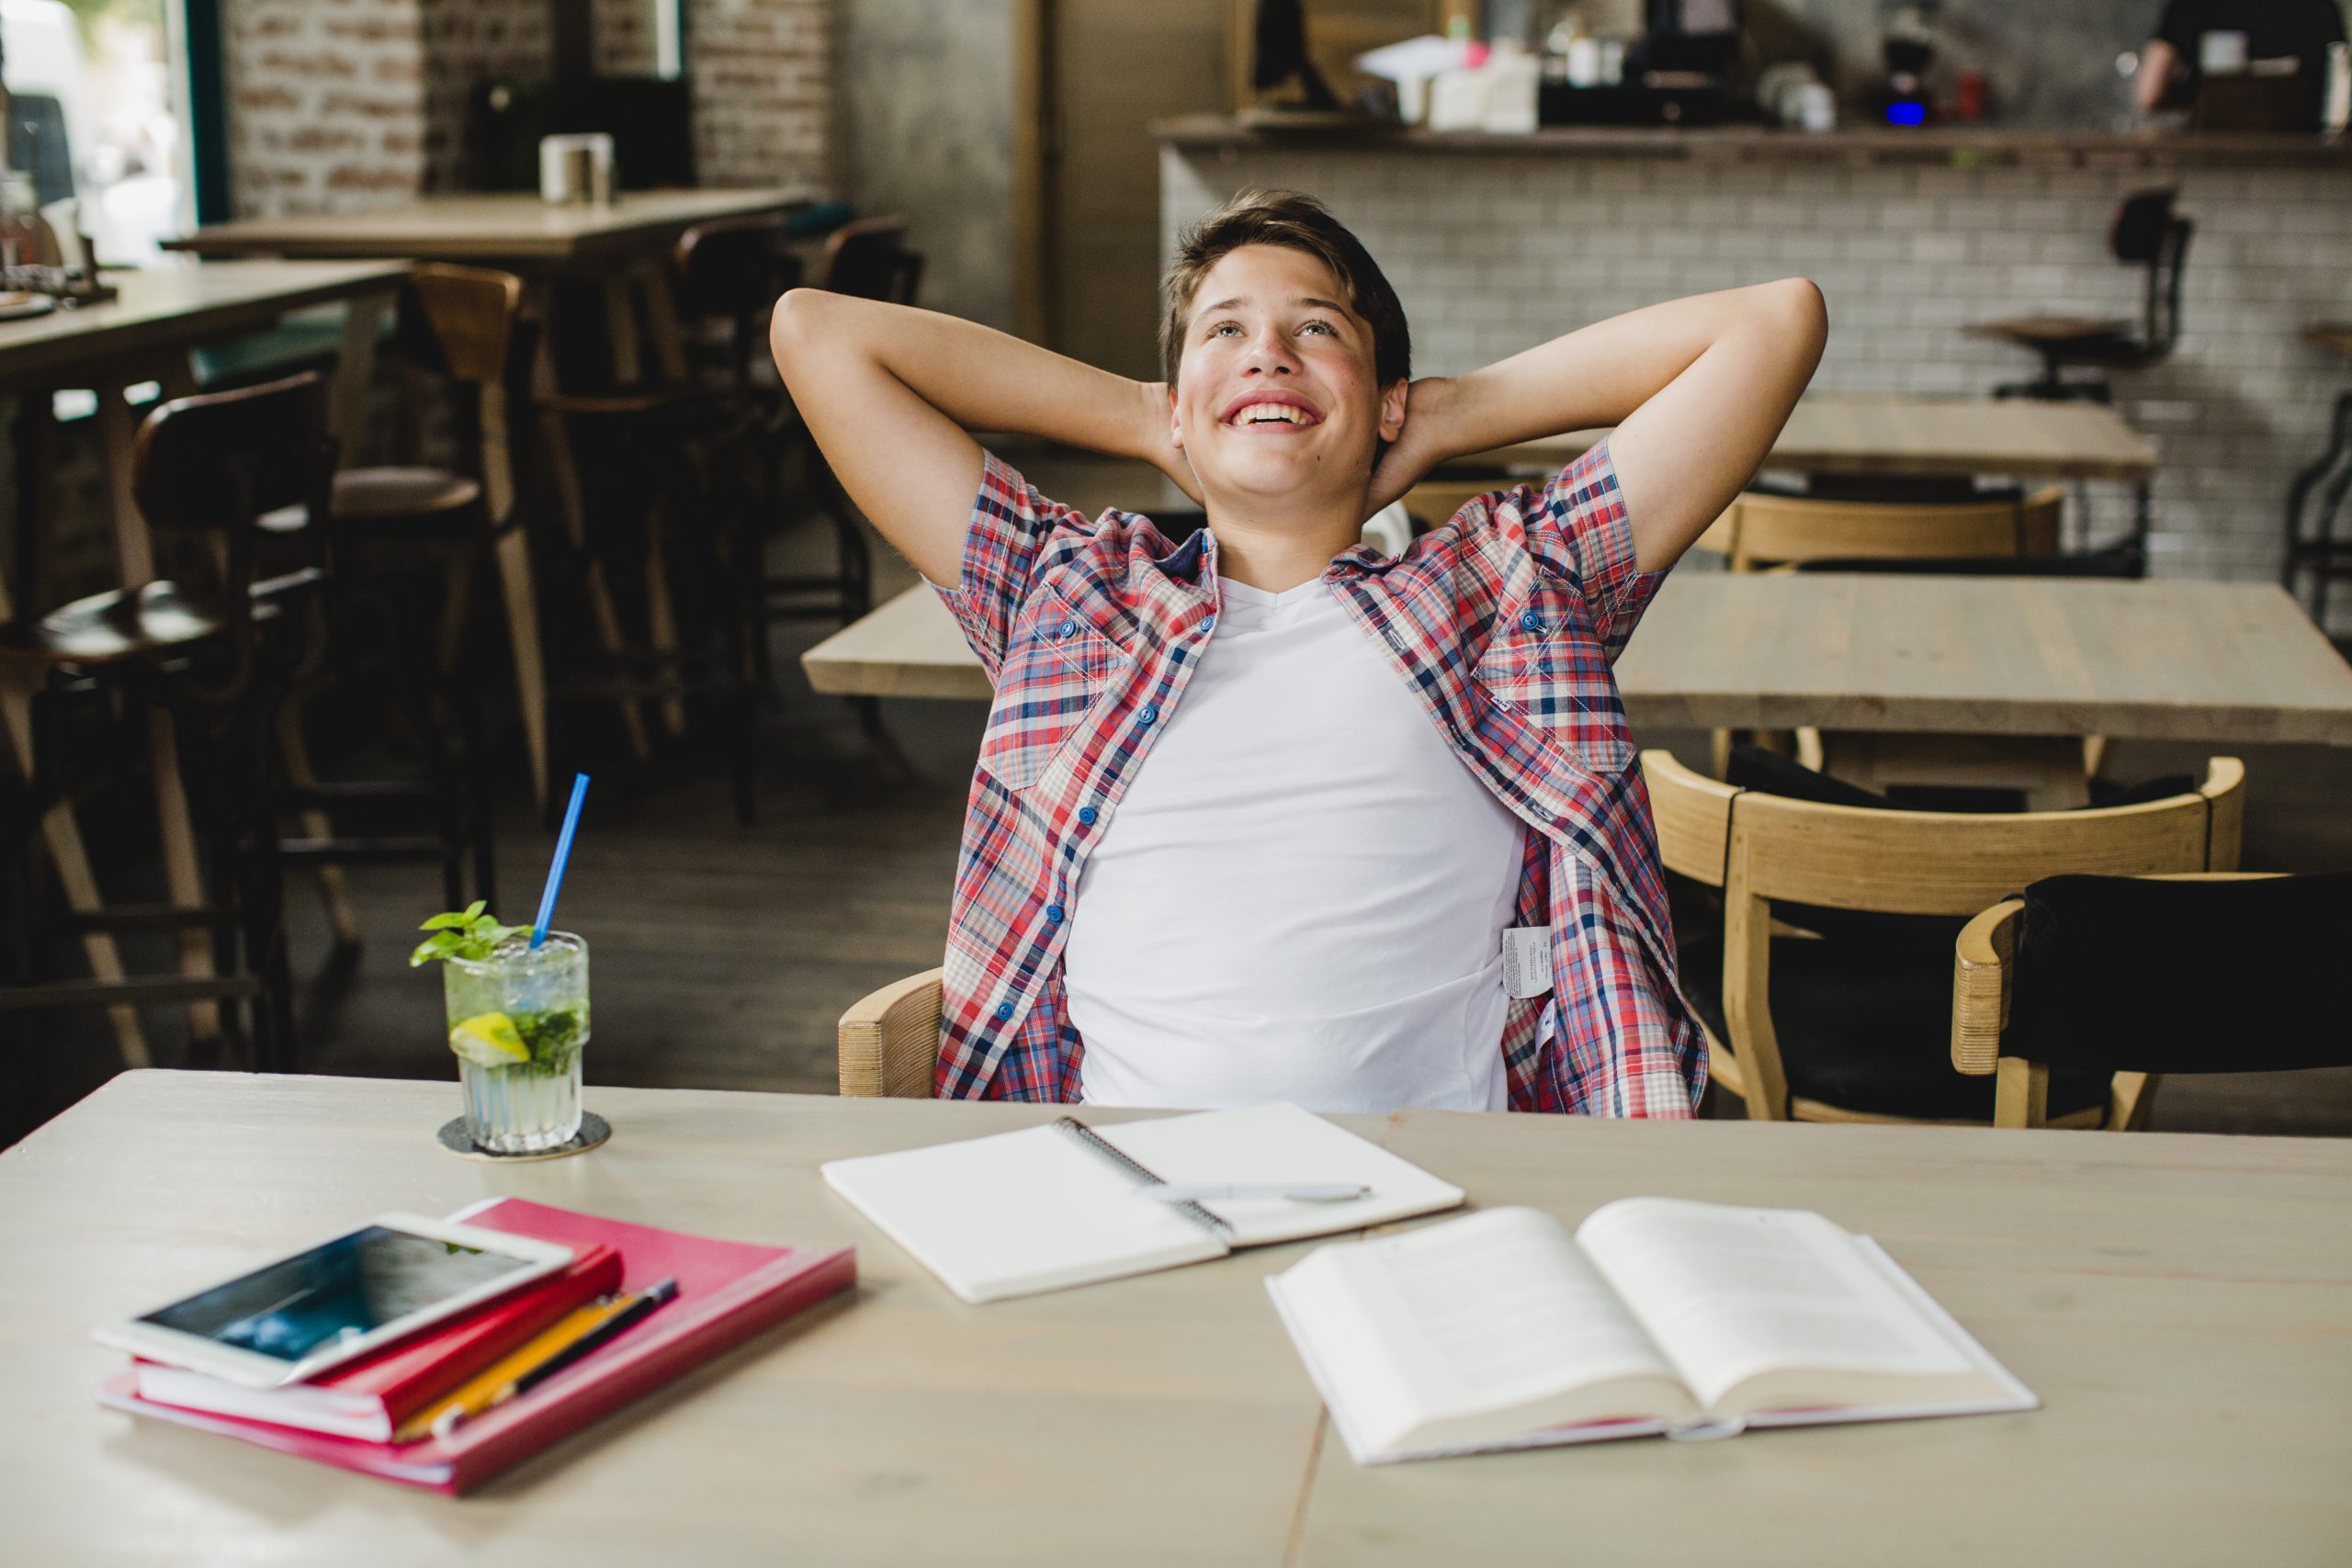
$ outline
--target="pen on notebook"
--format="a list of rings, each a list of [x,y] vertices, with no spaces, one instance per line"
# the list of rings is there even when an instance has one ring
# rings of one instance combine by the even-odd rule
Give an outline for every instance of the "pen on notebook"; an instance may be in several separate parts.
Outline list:
[[[1156,1201],[1171,1204],[1194,1201],[1269,1199],[1315,1202],[1342,1201],[1365,1196],[1371,1189],[1356,1182],[1301,1182],[1161,1184],[1139,1189],[1143,1195]]]
[[[394,1442],[409,1442],[428,1435],[444,1438],[460,1423],[515,1396],[524,1387],[587,1352],[675,1294],[675,1280],[665,1280],[643,1292],[622,1293],[580,1307],[418,1415],[395,1434]]]

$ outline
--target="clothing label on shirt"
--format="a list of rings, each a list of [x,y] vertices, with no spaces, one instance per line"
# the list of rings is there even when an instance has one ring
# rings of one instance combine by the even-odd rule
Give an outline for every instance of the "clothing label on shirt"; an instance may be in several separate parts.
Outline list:
[[[1507,995],[1514,998],[1525,998],[1546,994],[1553,987],[1549,926],[1509,928],[1502,931],[1502,959],[1503,977]]]

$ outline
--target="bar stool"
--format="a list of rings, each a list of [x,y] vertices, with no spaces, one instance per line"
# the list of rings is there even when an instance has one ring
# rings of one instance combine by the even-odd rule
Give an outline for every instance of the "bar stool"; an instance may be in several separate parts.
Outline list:
[[[2145,269],[2144,303],[2136,337],[2128,320],[2041,314],[1976,323],[1962,329],[1970,335],[2000,339],[2035,353],[2042,362],[2042,374],[2033,381],[2003,384],[1995,389],[1996,397],[2110,401],[2108,372],[2152,367],[2170,355],[2177,337],[2180,310],[2181,272],[2194,224],[2173,212],[2175,191],[2159,188],[2129,196],[2120,206],[2110,229],[2109,250],[2118,262]],[[2089,378],[2068,381],[2064,375],[2068,367],[2087,367],[2096,372]]]
[[[2352,388],[2339,394],[2332,416],[2329,445],[2322,456],[2298,473],[2291,486],[2287,507],[2286,547],[2282,581],[2290,593],[2297,592],[2298,578],[2308,573],[2310,611],[2315,623],[2325,629],[2329,587],[2334,581],[2352,577],[2352,540],[2335,540],[2335,524],[2352,488]],[[2305,340],[2314,346],[2352,362],[2352,322],[2315,324],[2305,331]],[[2305,525],[2307,505],[2316,490],[2320,500],[2308,532]]]
[[[492,772],[479,693],[458,670],[474,577],[483,554],[495,560],[532,784],[538,799],[546,799],[546,688],[529,543],[520,518],[510,436],[512,398],[528,366],[528,334],[519,322],[522,283],[510,273],[425,263],[415,269],[402,301],[398,340],[404,360],[423,373],[445,376],[459,389],[458,443],[471,472],[425,464],[345,468],[335,475],[329,527],[335,564],[333,680],[351,684],[370,672],[359,636],[372,630],[381,646],[380,684],[425,756],[424,784],[381,781],[319,784],[301,741],[300,704],[289,705],[281,729],[290,774],[305,806],[308,840],[288,846],[289,855],[323,863],[428,859],[439,862],[449,908],[465,904],[465,863],[471,862],[475,897],[495,903]],[[443,592],[431,649],[420,658],[401,628],[410,616],[398,599],[401,575],[377,558],[385,551],[420,544],[442,555]],[[428,810],[436,827],[432,838],[340,835],[328,829],[327,807],[364,805]],[[455,717],[462,750],[454,756],[435,714],[435,704]]]
[[[586,610],[584,629],[567,616],[551,616],[548,634],[577,633],[551,666],[563,673],[548,682],[549,754],[560,750],[571,727],[558,722],[561,699],[615,699],[631,750],[642,760],[651,752],[637,704],[655,702],[672,736],[686,734],[688,698],[714,697],[725,711],[738,818],[749,825],[754,813],[759,554],[743,474],[745,446],[756,441],[759,423],[704,379],[645,378],[625,385],[591,356],[541,353],[533,383],[540,473],[552,492],[554,523],[542,537],[542,570],[574,591],[550,602]],[[637,627],[624,623],[615,586],[638,587],[642,609]]]
[[[58,704],[79,697],[135,711],[158,706],[170,716],[209,888],[201,907],[113,906],[67,919],[74,931],[209,931],[217,973],[72,981],[33,980],[21,874],[8,883],[10,983],[0,985],[0,1012],[228,1000],[252,1003],[251,1057],[256,1068],[288,1070],[296,1063],[269,745],[273,721],[304,637],[305,613],[326,580],[316,563],[257,581],[254,569],[267,513],[288,507],[325,509],[334,455],[321,378],[311,372],[263,386],[173,400],[152,412],[139,436],[132,490],[142,519],[156,535],[191,542],[212,570],[85,597],[40,617],[0,626],[0,672],[12,726],[31,721],[49,732],[51,743],[37,749],[34,776],[16,791],[1,851],[19,874],[33,825],[89,781],[59,739]],[[144,733],[141,723],[115,726],[116,736]]]

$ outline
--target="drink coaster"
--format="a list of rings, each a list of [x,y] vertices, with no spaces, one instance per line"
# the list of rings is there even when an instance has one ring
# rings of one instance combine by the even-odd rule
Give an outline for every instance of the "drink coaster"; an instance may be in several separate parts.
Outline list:
[[[613,1132],[607,1121],[594,1112],[583,1111],[579,1129],[571,1140],[560,1146],[544,1151],[514,1154],[497,1154],[476,1146],[467,1133],[465,1120],[461,1115],[439,1127],[437,1140],[447,1150],[462,1157],[491,1163],[525,1163],[563,1157],[594,1149],[607,1141]]]

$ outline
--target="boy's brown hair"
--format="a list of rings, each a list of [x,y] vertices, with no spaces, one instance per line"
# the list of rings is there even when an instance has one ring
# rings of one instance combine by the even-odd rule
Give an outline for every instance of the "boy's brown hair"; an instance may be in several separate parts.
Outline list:
[[[1165,379],[1174,386],[1195,293],[1205,275],[1227,254],[1248,244],[1276,245],[1303,252],[1321,260],[1346,291],[1348,304],[1371,328],[1377,385],[1384,388],[1410,378],[1410,333],[1401,304],[1379,267],[1361,242],[1312,197],[1288,190],[1246,190],[1184,230],[1162,281],[1164,308],[1159,337]]]

